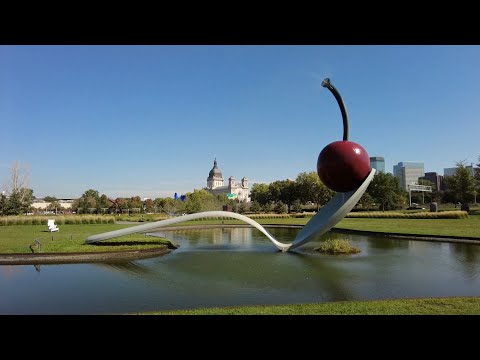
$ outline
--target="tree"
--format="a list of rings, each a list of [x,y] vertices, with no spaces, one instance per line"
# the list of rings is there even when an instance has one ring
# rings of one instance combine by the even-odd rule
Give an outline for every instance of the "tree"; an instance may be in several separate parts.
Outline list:
[[[49,203],[49,205],[47,205],[46,210],[50,211],[54,211],[55,213],[59,212],[57,211],[62,209],[62,208],[58,200],[55,196],[45,196],[43,199],[44,201]]]
[[[247,210],[247,206],[245,202],[241,202],[238,206],[237,211],[239,212],[237,213],[244,214]]]
[[[98,191],[93,189],[89,189],[83,193],[83,195],[72,204],[72,209],[78,211],[82,210],[81,213],[91,213],[94,211],[99,212],[101,208],[107,208],[111,206],[110,203],[105,195],[100,196]]]
[[[112,204],[111,202],[105,194],[102,194],[98,200],[97,204],[97,208],[100,209],[108,209],[110,208]]]
[[[277,201],[275,204],[274,208],[274,212],[278,214],[281,214],[286,212],[286,208],[285,204],[281,201]]]
[[[186,200],[184,204],[180,200],[180,205],[184,207],[185,212],[190,213],[195,213],[205,211],[213,211],[221,209],[221,203],[215,195],[204,189],[196,189],[191,193],[186,193]]]
[[[294,201],[292,205],[292,211],[296,213],[298,213],[302,212],[302,204],[300,200],[298,199]]]
[[[373,197],[367,192],[364,192],[364,193],[358,202],[358,206],[362,208],[363,209],[371,209],[374,203]]]
[[[131,197],[128,201],[128,208],[131,209],[141,209],[142,207],[142,202],[140,197],[138,196],[133,196],[135,197]]]
[[[255,201],[252,201],[250,207],[250,211],[254,213],[259,213],[261,210],[261,206],[259,202]]]
[[[30,176],[28,168],[20,163],[19,161],[15,161],[10,168],[10,172],[5,189],[7,200],[4,206],[5,206],[4,213],[7,215],[16,215],[28,212],[33,202],[33,190],[28,188],[29,184]]]
[[[298,195],[300,199],[303,203],[309,202],[313,202],[317,204],[317,212],[319,209],[320,205],[325,205],[335,194],[335,192],[324,185],[321,181],[316,172],[313,171],[308,173],[303,172],[298,175],[296,179]]]
[[[3,192],[0,196],[0,216],[6,214],[7,208],[8,199],[4,193]]]
[[[465,161],[460,161],[456,163],[457,170],[454,175],[445,178],[446,183],[447,182],[449,190],[453,195],[456,200],[466,203],[473,200],[475,195],[476,189],[476,181],[472,174],[466,167]]]
[[[24,188],[19,189],[19,190],[12,192],[10,196],[7,201],[5,215],[18,215],[23,214],[28,212],[33,202],[33,190]]]
[[[368,187],[367,191],[376,203],[379,204],[382,211],[395,209],[404,206],[406,202],[406,193],[400,186],[397,178],[389,173],[378,172]]]
[[[151,199],[146,199],[144,202],[145,211],[148,213],[150,213],[154,212],[154,209],[155,205],[153,200]]]
[[[268,188],[270,193],[270,199],[275,202],[281,201],[288,206],[288,212],[290,212],[292,203],[298,198],[297,186],[295,182],[287,179],[288,180],[278,180],[273,182],[269,184]]]
[[[252,185],[252,187],[250,193],[251,200],[258,202],[261,206],[267,204],[270,200],[269,184],[260,183],[256,183]]]
[[[269,202],[263,205],[262,206],[262,212],[266,213],[270,213],[272,209],[272,204],[273,203]]]
[[[62,209],[62,208],[59,202],[60,201],[55,200],[53,202],[52,200],[48,206],[47,205],[47,210],[52,211],[54,211],[55,213],[59,212],[57,211]]]
[[[116,198],[115,200],[116,208],[122,213],[124,213],[128,211],[128,203],[127,199],[123,198]]]

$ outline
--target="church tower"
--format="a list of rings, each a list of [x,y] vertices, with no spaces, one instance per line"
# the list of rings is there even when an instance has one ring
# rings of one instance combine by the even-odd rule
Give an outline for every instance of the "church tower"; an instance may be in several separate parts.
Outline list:
[[[213,168],[210,170],[209,175],[207,179],[207,188],[210,189],[215,189],[215,188],[224,186],[224,181],[223,176],[217,164],[216,157],[215,159]]]
[[[244,188],[248,189],[248,179],[245,177],[244,176],[241,180],[241,184],[242,188],[246,189]]]

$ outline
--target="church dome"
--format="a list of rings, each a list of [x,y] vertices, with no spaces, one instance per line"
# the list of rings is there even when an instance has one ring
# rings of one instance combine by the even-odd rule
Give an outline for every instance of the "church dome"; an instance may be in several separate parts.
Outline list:
[[[210,170],[209,175],[209,179],[212,179],[213,177],[220,178],[218,177],[222,178],[222,174],[219,168],[218,169],[216,158],[214,161],[214,167]]]

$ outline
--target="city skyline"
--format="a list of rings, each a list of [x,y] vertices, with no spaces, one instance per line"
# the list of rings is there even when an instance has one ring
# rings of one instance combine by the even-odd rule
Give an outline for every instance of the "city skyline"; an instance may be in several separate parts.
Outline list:
[[[3,126],[0,137],[0,184],[4,186],[12,163],[17,160],[30,168],[30,185],[36,197],[77,198],[90,187],[113,197],[164,197],[203,188],[212,161],[216,157],[226,178],[239,173],[248,178],[250,184],[293,178],[302,172],[316,171],[316,160],[321,150],[331,142],[341,140],[342,130],[341,114],[334,99],[320,84],[328,76],[344,98],[350,118],[350,140],[361,144],[371,157],[385,157],[385,170],[390,173],[396,163],[410,161],[424,162],[426,172],[443,173],[443,169],[455,167],[456,161],[477,164],[480,152],[475,145],[479,126],[476,117],[480,109],[480,46],[362,46],[0,46],[0,116]]]

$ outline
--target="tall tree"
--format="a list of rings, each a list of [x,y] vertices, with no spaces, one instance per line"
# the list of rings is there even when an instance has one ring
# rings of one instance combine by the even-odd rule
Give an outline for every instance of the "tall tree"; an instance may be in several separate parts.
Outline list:
[[[31,206],[33,202],[33,190],[24,188],[22,188],[13,192],[12,192],[7,202],[5,214],[8,215],[18,215],[23,214],[29,212]]]
[[[362,196],[358,202],[358,206],[359,206],[363,209],[371,209],[374,203],[373,197],[366,191]]]
[[[453,195],[455,199],[463,203],[466,203],[473,200],[475,195],[476,189],[476,181],[474,177],[469,169],[467,169],[465,161],[460,161],[455,164],[457,168],[454,175],[445,178],[446,183],[447,182],[449,190]]]
[[[368,186],[367,191],[376,203],[379,204],[382,211],[395,209],[404,206],[406,203],[406,193],[400,186],[397,178],[392,175],[393,174],[387,173],[379,172]]]
[[[5,186],[5,190],[7,199],[5,214],[10,215],[16,215],[28,212],[30,207],[33,202],[33,190],[28,188],[30,179],[30,175],[28,167],[22,164],[18,161],[16,161],[11,165],[10,170],[9,177]]]
[[[186,200],[184,204],[184,210],[188,213],[195,213],[205,211],[213,211],[221,209],[221,204],[219,200],[215,195],[204,189],[196,189],[191,193],[186,193]],[[181,205],[183,203],[180,201]]]
[[[82,213],[91,213],[94,211],[98,211],[101,207],[100,200],[100,196],[98,191],[93,189],[89,189],[83,193],[83,195],[72,204],[72,209]]]
[[[140,197],[138,196],[133,196],[135,197],[131,197],[128,201],[128,207],[131,209],[142,209],[142,202]]]
[[[102,194],[99,199],[97,203],[97,208],[100,209],[106,209],[110,208],[112,203],[111,202],[105,194]]]
[[[7,210],[8,200],[5,194],[2,191],[2,194],[0,194],[0,216],[3,215],[5,215]]]
[[[155,205],[153,200],[151,199],[147,199],[143,202],[145,210],[148,213],[154,212]]]
[[[335,192],[331,190],[322,183],[316,171],[313,171],[308,173],[306,172],[299,173],[296,179],[297,187],[300,200],[304,203],[310,201],[317,204],[317,212],[320,206],[326,204],[335,194]]]
[[[261,206],[267,204],[270,200],[269,184],[260,183],[254,183],[252,186],[250,193],[251,200],[258,202]]]
[[[288,180],[278,180],[273,182],[269,184],[268,188],[270,193],[270,199],[275,202],[279,202],[280,201],[288,206],[288,212],[292,211],[291,210],[291,206],[298,197],[297,186],[295,182],[287,179]]]

